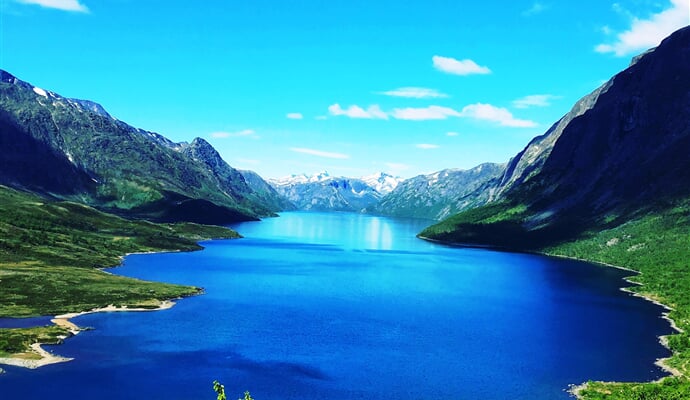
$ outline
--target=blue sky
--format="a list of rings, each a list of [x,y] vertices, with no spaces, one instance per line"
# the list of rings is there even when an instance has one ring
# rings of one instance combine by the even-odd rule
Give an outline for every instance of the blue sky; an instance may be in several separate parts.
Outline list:
[[[688,0],[475,1],[405,0],[332,1],[222,0],[187,1],[153,0],[0,0],[0,67],[27,81],[65,96],[98,101],[114,116],[135,126],[162,134],[176,141],[189,141],[198,136],[207,139],[233,167],[255,170],[266,178],[327,170],[333,175],[360,176],[383,170],[406,178],[447,168],[469,168],[486,161],[505,162],[569,110],[572,104],[628,65],[632,56],[654,45],[671,32],[690,23]]]

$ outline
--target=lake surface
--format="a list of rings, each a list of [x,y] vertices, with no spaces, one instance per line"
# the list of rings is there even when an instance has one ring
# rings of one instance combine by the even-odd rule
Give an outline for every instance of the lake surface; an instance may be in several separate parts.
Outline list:
[[[94,327],[59,346],[45,346],[51,351],[76,360],[31,371],[3,366],[7,373],[0,375],[2,399],[216,399],[210,385],[215,378],[225,384],[229,399],[235,399],[248,389],[256,400],[321,399],[567,399],[567,384],[593,380],[650,380],[665,375],[652,363],[669,352],[659,344],[656,336],[672,332],[667,322],[660,318],[661,308],[621,291],[623,271],[578,262],[531,255],[448,247],[419,240],[414,237],[429,222],[340,213],[287,213],[278,218],[236,225],[245,239],[204,242],[205,250],[198,252],[127,256],[123,266],[111,271],[131,277],[203,286],[207,294],[180,301],[168,311],[89,314],[72,320],[80,326]]]

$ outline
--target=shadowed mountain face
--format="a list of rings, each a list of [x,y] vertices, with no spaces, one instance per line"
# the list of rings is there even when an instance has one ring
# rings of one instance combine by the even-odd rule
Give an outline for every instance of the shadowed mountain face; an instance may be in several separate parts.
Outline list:
[[[99,104],[90,101],[70,99],[36,87],[0,70],[0,177],[0,183],[54,197],[75,200],[122,214],[161,220],[185,219],[195,221],[207,221],[215,215],[220,223],[251,219],[276,212],[275,201],[253,191],[240,173],[225,163],[212,146],[202,139],[196,139],[190,144],[173,142],[158,134],[135,128],[110,116]]]
[[[608,85],[608,90],[601,93],[593,107],[569,123],[558,139],[539,173],[510,198],[528,201],[535,213],[527,222],[537,225],[563,214],[576,213],[584,218],[600,219],[609,214],[621,215],[652,206],[657,203],[690,196],[690,96],[690,29],[684,28],[663,41],[658,48],[637,58],[629,68],[615,76]]]
[[[518,234],[531,233],[526,240],[551,241],[573,237],[584,231],[622,223],[636,215],[665,208],[673,202],[690,198],[690,78],[690,27],[686,27],[669,36],[655,49],[635,58],[632,64],[591,95],[580,101],[573,110],[543,136],[537,138],[510,162],[498,193],[499,206],[494,206],[494,212],[501,212],[502,224],[471,225],[485,220],[489,209],[479,209],[454,217],[467,233],[480,226],[484,232],[473,237],[487,239],[492,226]],[[445,231],[445,237],[455,240],[471,240],[459,233],[458,226],[452,228],[452,218],[440,231]]]

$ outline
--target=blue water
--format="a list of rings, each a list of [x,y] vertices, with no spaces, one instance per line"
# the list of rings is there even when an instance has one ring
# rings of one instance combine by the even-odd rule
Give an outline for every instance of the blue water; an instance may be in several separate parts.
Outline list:
[[[77,324],[95,328],[48,349],[76,360],[31,371],[10,367],[0,377],[1,399],[215,399],[210,383],[216,378],[224,384],[232,400],[248,389],[257,400],[313,399],[567,399],[567,385],[588,380],[652,380],[664,375],[653,363],[669,353],[658,342],[657,335],[671,333],[659,307],[620,291],[624,272],[583,263],[531,255],[447,247],[422,241],[413,236],[428,223],[351,214],[287,213],[279,218],[237,225],[245,239],[202,243],[207,248],[201,252],[127,256],[124,265],[112,272],[133,277],[203,286],[206,294],[182,300],[169,311],[93,314],[74,319]]]

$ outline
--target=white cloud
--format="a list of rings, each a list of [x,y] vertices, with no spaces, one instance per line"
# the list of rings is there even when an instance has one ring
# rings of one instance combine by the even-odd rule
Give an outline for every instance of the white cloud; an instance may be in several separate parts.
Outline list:
[[[346,116],[350,118],[367,119],[388,119],[388,115],[384,112],[381,109],[378,105],[370,105],[366,110],[356,105],[351,105],[346,109],[342,109],[340,105],[336,103],[328,107],[328,110],[331,115],[338,116]]]
[[[342,109],[338,104],[330,105],[329,110],[330,114],[336,116],[343,115],[353,118],[386,119],[390,117],[399,120],[421,121],[432,120],[444,120],[452,117],[461,118],[470,118],[495,122],[502,126],[515,127],[534,127],[538,124],[529,120],[525,120],[514,118],[512,114],[505,108],[501,108],[488,104],[477,103],[465,106],[461,111],[459,111],[449,107],[434,105],[423,107],[396,108],[389,112],[385,112],[377,105],[371,106],[365,110],[357,105],[352,105],[346,109]],[[451,132],[447,136],[454,136]]]
[[[445,98],[449,97],[448,95],[438,91],[439,90],[434,89],[418,87],[403,87],[379,93],[381,94],[394,97],[415,98],[421,99],[422,98]]]
[[[530,8],[522,12],[523,17],[524,16],[530,16],[538,14],[544,11],[549,7],[539,2],[535,2]]]
[[[451,74],[459,75],[482,74],[487,74],[491,73],[490,69],[485,66],[480,66],[472,60],[468,59],[462,60],[458,60],[450,57],[446,57],[435,55],[432,59],[434,67],[439,70]]]
[[[446,136],[453,137],[460,135],[458,134],[460,133],[456,132],[450,131],[452,132],[448,132],[447,131]]]
[[[41,7],[57,9],[66,11],[83,12],[89,12],[88,8],[79,2],[79,0],[17,0],[21,3],[28,4],[33,4],[41,6]]]
[[[300,113],[289,113],[285,116],[289,119],[294,119],[299,120],[303,119],[303,115]]]
[[[551,105],[550,101],[560,97],[548,94],[537,94],[535,95],[530,95],[514,100],[512,103],[515,108],[523,109],[533,107],[547,107]]]
[[[439,148],[439,146],[434,144],[422,143],[420,144],[416,144],[415,147],[426,150],[431,149],[435,149]]]
[[[294,147],[289,150],[299,153],[312,155],[320,157],[338,159],[347,159],[351,157],[345,154],[339,153],[329,152],[318,150],[307,148],[302,148]]]
[[[513,116],[507,109],[494,106],[490,104],[476,103],[464,107],[461,113],[461,117],[466,117],[494,122],[495,122],[502,126],[526,128],[531,127],[536,127],[538,123],[528,120],[518,119]]]
[[[396,108],[391,112],[391,116],[396,119],[405,120],[439,120],[446,119],[449,117],[460,117],[461,115],[459,112],[451,108],[440,106],[433,105],[423,108]]]
[[[249,137],[249,136],[257,138],[259,137],[254,135],[257,133],[253,130],[249,129],[245,129],[245,130],[234,132],[226,132],[222,131],[214,132],[210,134],[210,137],[215,138],[219,138],[240,137]]]
[[[676,30],[690,23],[690,2],[687,0],[671,0],[671,7],[656,14],[651,15],[648,19],[640,19],[636,17],[632,17],[631,28],[616,35],[616,40],[612,43],[603,43],[596,46],[595,51],[602,53],[613,53],[617,56],[624,56],[642,51],[656,46],[666,37]]]

